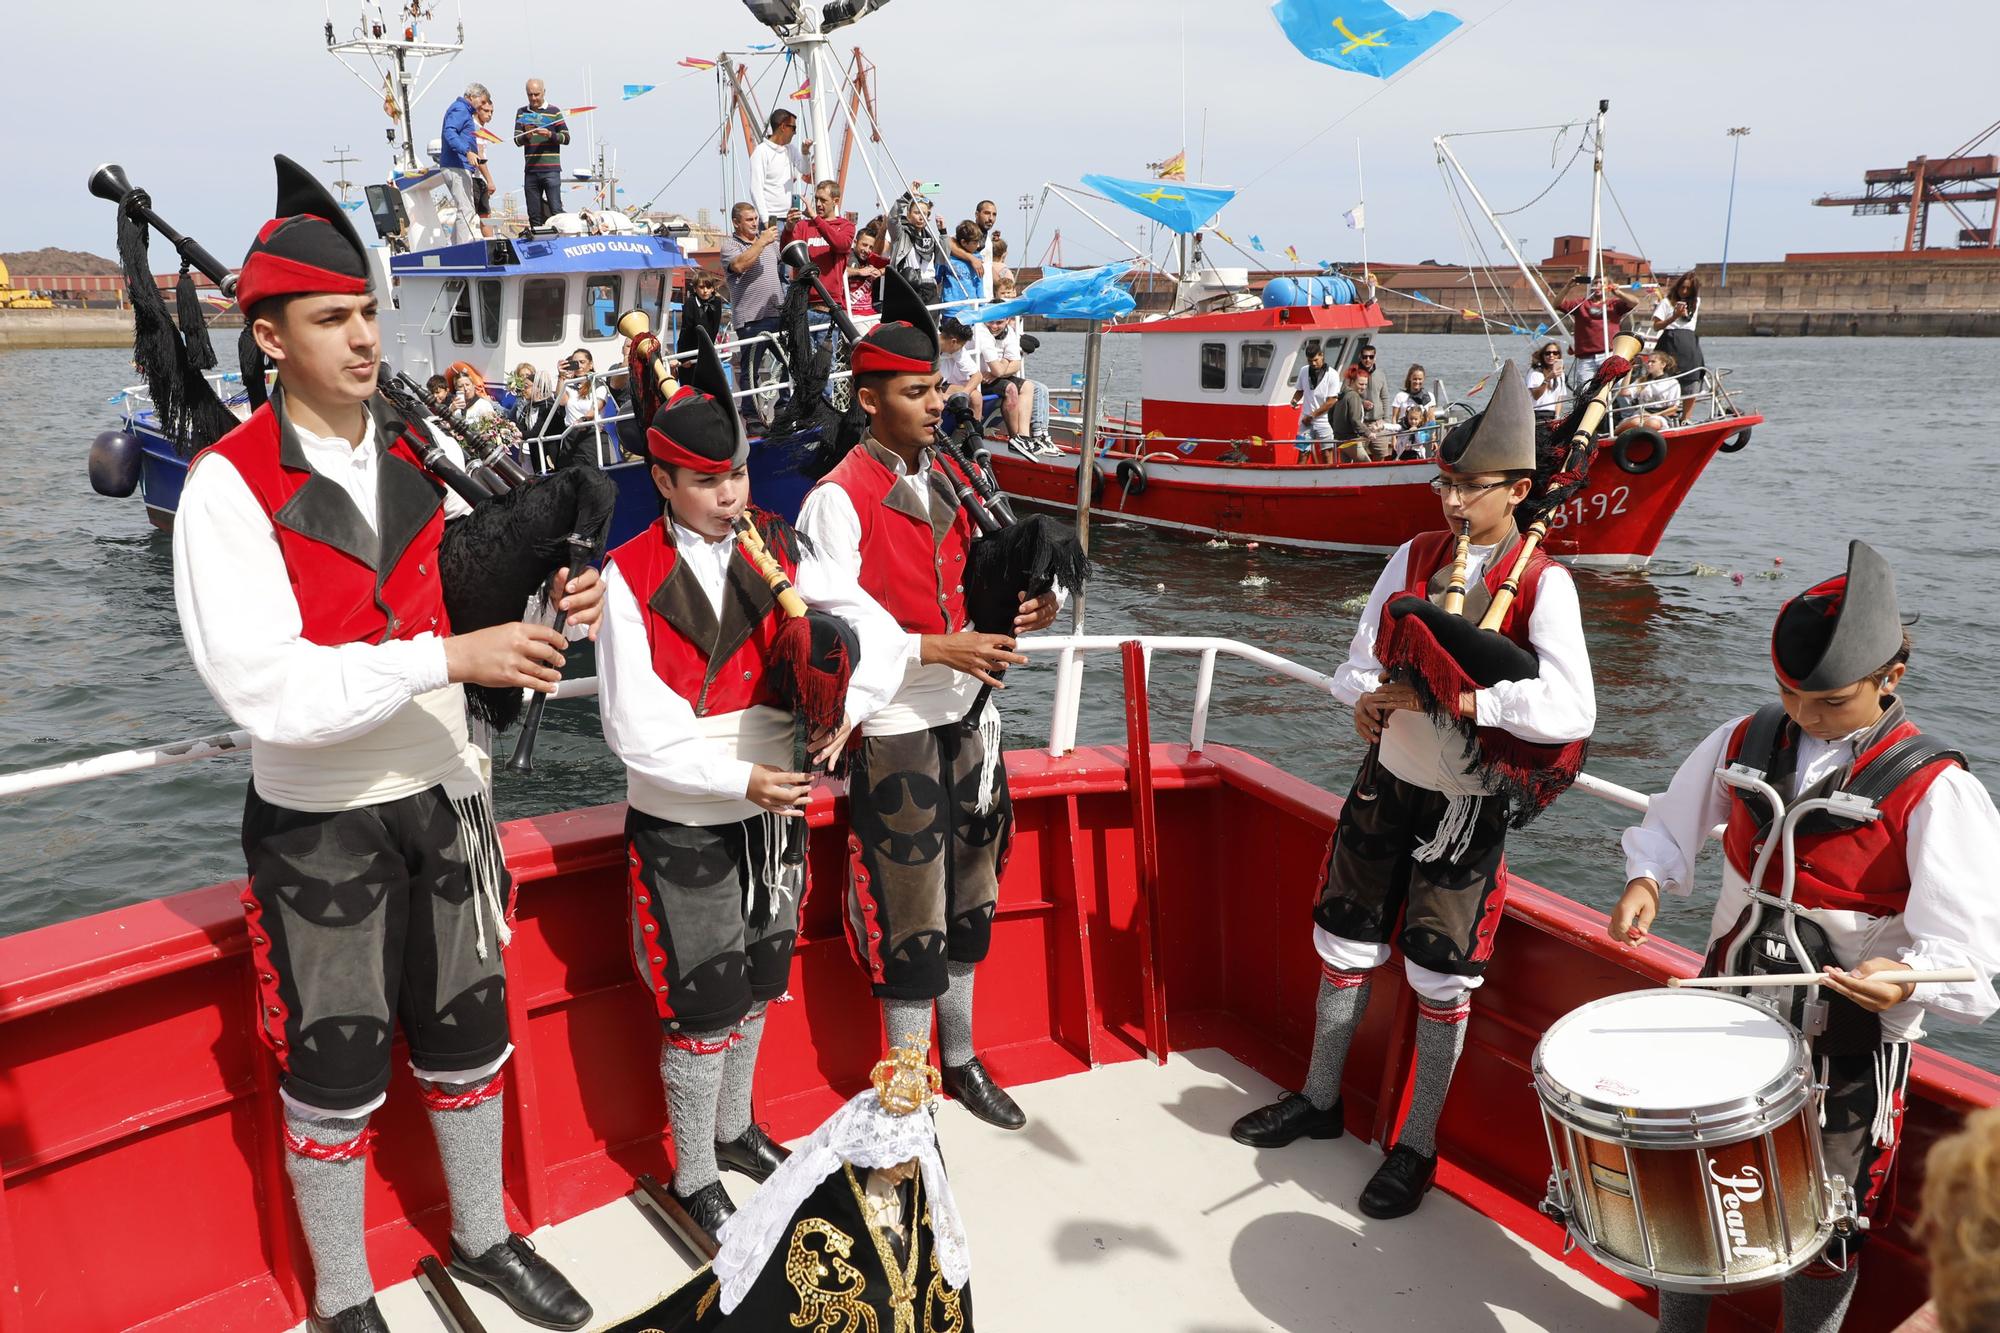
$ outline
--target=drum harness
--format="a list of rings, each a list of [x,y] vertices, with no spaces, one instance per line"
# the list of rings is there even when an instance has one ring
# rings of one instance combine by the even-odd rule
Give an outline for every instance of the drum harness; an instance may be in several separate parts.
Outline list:
[[[1799,824],[1816,813],[1855,824],[1874,822],[1883,815],[1879,803],[1910,777],[1942,758],[1965,764],[1964,756],[1920,732],[1891,745],[1844,785],[1824,794],[1787,803],[1767,778],[1767,771],[1739,760],[1718,770],[1716,777],[1740,795],[1761,797],[1772,816],[1744,890],[1751,906],[1724,958],[1724,968],[1733,973],[1746,966],[1750,972],[1817,969],[1835,961],[1824,931],[1809,919],[1802,921],[1815,946],[1809,949],[1799,930],[1805,909],[1794,902],[1797,868],[1794,841]],[[1873,1030],[1878,1109],[1870,1134],[1878,1144],[1892,1140],[1896,1131],[1891,1092],[1909,1063],[1908,1052],[1883,1052],[1878,1021],[1866,1025]],[[1809,1042],[1829,1031],[1830,1008],[1816,981],[1788,1006],[1780,996],[1753,996],[1798,1027]],[[1772,755],[1785,715],[1782,705],[1768,705],[1753,716],[1740,752],[1743,757]],[[1844,1190],[1848,1207],[1835,1209],[1846,1229],[1866,1229],[1867,1219],[1857,1214],[1852,1182],[1829,1181],[1837,1199]],[[1782,856],[1782,885],[1775,896],[1764,887],[1772,856]],[[1788,957],[1778,958],[1772,946],[1779,942],[1766,923],[1767,911],[1776,911]],[[1820,1126],[1825,1124],[1824,1094],[1829,1083],[1829,1064],[1823,1055],[1820,1070]],[[1740,964],[1746,946],[1754,951]],[[1850,1006],[1871,1021],[1877,1017]]]

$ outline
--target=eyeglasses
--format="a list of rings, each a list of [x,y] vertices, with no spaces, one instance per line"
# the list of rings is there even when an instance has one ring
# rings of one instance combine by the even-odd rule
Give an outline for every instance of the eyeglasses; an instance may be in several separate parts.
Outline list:
[[[1475,500],[1486,492],[1510,484],[1506,480],[1489,483],[1478,483],[1456,482],[1441,477],[1430,480],[1429,487],[1439,496],[1455,495],[1468,502]]]

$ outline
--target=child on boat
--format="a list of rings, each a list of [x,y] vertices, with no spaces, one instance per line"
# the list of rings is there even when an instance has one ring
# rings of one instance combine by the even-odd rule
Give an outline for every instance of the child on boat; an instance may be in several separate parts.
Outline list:
[[[980,686],[1000,687],[998,673],[1025,660],[1008,635],[969,629],[966,584],[973,529],[932,446],[944,406],[937,326],[908,282],[894,269],[884,278],[883,320],[852,348],[854,394],[870,422],[867,433],[807,496],[798,526],[825,558],[850,572],[902,627],[907,668],[892,702],[867,722],[850,775],[848,936],[881,1004],[890,1041],[929,1033],[935,1004],[944,1088],[976,1116],[1001,1128],[1020,1129],[1026,1117],[975,1055],[972,1024],[973,972],[990,948],[999,879],[1013,828],[996,711]],[[1050,594],[1022,602],[1013,630],[1025,634],[1054,622],[1059,600]]]
[[[592,1307],[506,1220],[502,1176],[502,1071],[511,1051],[502,959],[506,884],[486,798],[483,756],[469,742],[463,684],[550,691],[561,674],[563,636],[524,622],[453,634],[439,564],[445,522],[470,512],[421,461],[428,446],[377,394],[381,343],[367,255],[344,210],[303,169],[279,157],[278,216],[261,229],[240,271],[236,293],[258,351],[278,368],[268,401],[191,465],[174,528],[176,602],[189,652],[210,693],[255,742],[241,837],[249,875],[243,897],[258,980],[259,1030],[281,1068],[285,1163],[313,1266],[311,1329],[318,1333],[387,1333],[368,1267],[363,1203],[371,1114],[384,1103],[398,1021],[439,1148],[451,1210],[451,1272],[500,1295],[516,1313],[546,1328],[581,1329]],[[570,625],[594,626],[602,593],[594,571],[563,585]],[[259,396],[264,372],[251,365],[245,380]]]
[[[1327,1140],[1343,1132],[1340,1079],[1348,1047],[1366,1008],[1372,975],[1400,944],[1406,979],[1419,996],[1413,1102],[1395,1144],[1360,1198],[1362,1212],[1391,1219],[1415,1211],[1435,1178],[1435,1129],[1463,1043],[1472,998],[1489,960],[1505,896],[1504,839],[1518,807],[1453,721],[1431,717],[1412,684],[1386,680],[1377,646],[1391,630],[1386,606],[1403,593],[1440,601],[1451,578],[1456,533],[1469,534],[1463,615],[1476,623],[1513,567],[1522,541],[1513,512],[1530,494],[1536,467],[1535,425],[1525,383],[1510,365],[1499,376],[1487,411],[1451,431],[1441,446],[1436,489],[1448,526],[1400,546],[1375,584],[1332,692],[1353,708],[1356,732],[1380,750],[1372,796],[1358,780],[1342,807],[1311,932],[1322,966],[1311,1059],[1304,1087],[1236,1121],[1232,1137],[1254,1147],[1281,1147],[1304,1135]],[[1477,690],[1458,700],[1458,716],[1532,744],[1579,748],[1595,724],[1595,693],[1571,575],[1535,548],[1499,632],[1540,659],[1538,675]]]
[[[741,548],[735,526],[745,514],[806,605],[829,616],[807,616],[816,637],[847,640],[846,724],[808,739],[813,765],[837,756],[852,724],[884,705],[902,680],[903,634],[840,565],[814,557],[782,518],[750,507],[747,439],[713,343],[697,330],[698,355],[679,392],[656,412],[646,434],[652,479],[664,502],[661,519],[611,553],[605,577],[606,614],[600,642],[601,714],[605,741],[627,767],[630,918],[635,965],[662,1023],[661,1071],[675,1156],[670,1219],[692,1249],[712,1256],[718,1231],[734,1210],[718,1176],[723,1166],[764,1181],[787,1154],[752,1121],[752,1081],[767,1005],[786,992],[805,876],[803,815],[813,780],[795,764],[793,715],[781,685],[775,638],[786,617],[770,585]]]
[[[1719,726],[1682,764],[1666,793],[1653,798],[1644,822],[1623,835],[1628,883],[1608,923],[1612,940],[1635,946],[1648,938],[1664,891],[1687,896],[1696,859],[1709,829],[1725,823],[1723,884],[1710,926],[1704,975],[1820,970],[1829,1021],[1813,1040],[1814,1060],[1827,1087],[1822,1119],[1827,1170],[1852,1188],[1858,1215],[1872,1218],[1881,1205],[1900,1135],[1904,1087],[1926,1012],[1958,1023],[1979,1023],[2000,1007],[1988,978],[2000,967],[2000,902],[1984,885],[2000,856],[2000,813],[1958,754],[1924,736],[1906,717],[1899,693],[1911,651],[1887,561],[1856,540],[1844,575],[1817,584],[1784,605],[1770,643],[1779,701]],[[1755,861],[1784,813],[1717,777],[1732,764],[1756,771],[1787,802],[1841,793],[1866,798],[1881,814],[1862,823],[1827,810],[1802,817],[1795,836],[1797,931],[1808,958],[1793,958],[1779,910],[1747,896]],[[1866,1233],[1836,1234],[1825,1260],[1784,1280],[1785,1329],[1829,1333],[1840,1327],[1858,1279],[1854,1255]],[[1693,1333],[1706,1325],[1708,1297],[1662,1292],[1660,1327],[1665,1333]],[[1885,970],[1976,968],[1980,981],[1918,985],[1870,979]],[[1762,887],[1777,894],[1783,867],[1774,856]]]

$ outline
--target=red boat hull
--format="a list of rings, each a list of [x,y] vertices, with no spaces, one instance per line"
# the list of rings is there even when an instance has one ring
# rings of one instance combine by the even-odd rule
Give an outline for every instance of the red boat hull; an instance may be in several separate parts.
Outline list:
[[[96,1330],[279,1330],[303,1318],[306,1257],[288,1200],[271,1063],[252,1030],[253,972],[234,884],[224,884],[0,940],[0,1326],[12,1333],[92,1333]],[[1295,1087],[1309,1048],[1318,965],[1308,937],[1309,912],[1338,804],[1330,795],[1233,749],[1152,744],[1130,765],[1122,747],[1008,756],[1020,828],[1001,897],[978,1040],[1002,1082],[1036,1082],[1167,1049],[1215,1046]],[[514,1225],[528,1229],[568,1217],[629,1192],[635,1174],[665,1170],[655,1018],[625,956],[622,809],[602,806],[513,823],[502,836],[521,890],[519,931],[506,957],[516,1053],[507,1082],[506,1167]],[[1560,1015],[1588,1000],[1694,970],[1692,954],[1657,942],[1631,954],[1605,941],[1602,914],[1516,879],[1493,969],[1473,1011],[1466,1053],[1441,1131],[1444,1187],[1552,1254],[1563,1244],[1556,1226],[1533,1211],[1549,1170],[1527,1064],[1537,1037]],[[802,1133],[863,1084],[877,1052],[879,1017],[839,926],[843,802],[824,786],[813,804],[812,874],[789,1003],[774,1005],[759,1076],[759,1116],[782,1138]],[[1890,1328],[1924,1298],[1923,1270],[1907,1233],[1926,1149],[1970,1110],[2000,1098],[2000,1080],[1947,1058],[1919,1052],[1895,1220],[1871,1245],[1852,1328]],[[400,1281],[420,1255],[443,1248],[448,1223],[433,1143],[400,1057],[369,1172],[370,1253],[379,1281]],[[1414,1003],[1407,986],[1380,984],[1351,1053],[1344,1087],[1349,1128],[1379,1141],[1401,1114]],[[1769,1327],[1773,1299],[1765,1293],[1730,1299],[1711,1328]],[[1633,1298],[1640,1295],[1574,1254],[1570,1262]]]
[[[1125,486],[1118,464],[1133,457],[1133,445],[1117,443],[1103,456],[1104,484],[1093,504],[1101,515],[1176,532],[1317,550],[1384,552],[1440,524],[1439,502],[1428,486],[1437,466],[1431,460],[1333,465],[1296,464],[1290,443],[1253,446],[1255,462],[1228,465],[1201,457],[1185,458],[1158,440],[1144,442],[1146,479],[1143,489]],[[1556,514],[1547,545],[1553,553],[1574,563],[1617,568],[1642,568],[1654,554],[1672,516],[1724,442],[1762,420],[1746,416],[1693,425],[1669,433],[1665,459],[1644,475],[1625,471],[1601,453],[1585,491]],[[1006,493],[1037,505],[1072,510],[1076,499],[1076,452],[1047,462],[1026,459],[996,444],[992,465]]]

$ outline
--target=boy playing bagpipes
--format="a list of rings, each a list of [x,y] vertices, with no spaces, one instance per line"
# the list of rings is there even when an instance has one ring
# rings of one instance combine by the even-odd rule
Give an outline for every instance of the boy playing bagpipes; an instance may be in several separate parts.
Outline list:
[[[1593,685],[1573,580],[1516,527],[1516,508],[1547,489],[1537,474],[1536,422],[1522,380],[1510,364],[1502,370],[1486,411],[1446,436],[1432,488],[1440,495],[1446,527],[1411,540],[1393,554],[1372,592],[1332,691],[1353,709],[1355,732],[1374,748],[1342,807],[1314,917],[1313,941],[1323,966],[1310,1064],[1304,1088],[1237,1120],[1232,1137],[1254,1147],[1281,1147],[1304,1135],[1327,1140],[1343,1132],[1340,1081],[1347,1048],[1366,1008],[1372,975],[1400,945],[1406,978],[1419,997],[1412,1103],[1396,1142],[1359,1199],[1362,1212],[1389,1219],[1415,1211],[1435,1178],[1435,1129],[1463,1042],[1471,1000],[1489,960],[1505,897],[1505,832],[1533,817],[1573,777],[1595,720]],[[1523,661],[1482,688],[1440,646],[1470,638],[1473,654]],[[1420,627],[1429,636],[1429,653],[1390,675],[1383,662]],[[1491,630],[1475,630],[1472,623],[1505,601],[1505,612]]]
[[[662,1021],[661,1069],[675,1158],[668,1217],[690,1247],[708,1257],[733,1209],[718,1177],[723,1166],[764,1181],[786,1155],[752,1120],[752,1081],[767,1005],[786,992],[805,876],[805,814],[814,768],[839,755],[851,727],[885,703],[902,679],[903,634],[839,562],[817,557],[782,518],[750,506],[747,439],[712,341],[696,330],[697,359],[676,392],[653,416],[646,435],[652,478],[663,499],[662,518],[610,554],[599,659],[605,741],[627,766],[630,915],[634,962]]]
[[[2000,967],[2000,899],[1989,888],[1993,867],[2000,862],[2000,813],[1958,753],[1924,735],[1907,719],[1899,692],[1911,650],[1886,560],[1856,540],[1844,575],[1821,582],[1784,604],[1770,640],[1778,700],[1717,728],[1685,759],[1665,794],[1653,797],[1643,823],[1623,834],[1628,884],[1608,923],[1612,940],[1636,946],[1648,937],[1663,891],[1687,896],[1695,862],[1710,828],[1725,825],[1723,885],[1711,920],[1704,976],[1821,973],[1825,1020],[1808,1022],[1797,990],[1779,991],[1813,1043],[1814,1066],[1826,1086],[1822,1122],[1827,1171],[1851,1187],[1858,1218],[1878,1214],[1900,1137],[1903,1093],[1926,1012],[1955,1023],[1980,1023],[2000,1006],[1989,979]],[[1839,1229],[1824,1259],[1783,1282],[1784,1328],[1802,1333],[1832,1333],[1840,1327],[1858,1279],[1854,1252],[1867,1233]],[[1794,840],[1797,958],[1779,908],[1750,896],[1760,852],[1783,831],[1767,797],[1721,780],[1732,765],[1755,774],[1788,805],[1843,794],[1857,804],[1797,815]],[[1662,1291],[1659,1327],[1671,1333],[1697,1333],[1707,1323],[1708,1297]],[[1919,984],[1891,979],[1899,972],[1962,968],[1975,979]],[[1783,846],[1766,858],[1761,890],[1780,893]]]
[[[952,472],[932,449],[944,405],[937,326],[912,289],[893,270],[884,277],[882,321],[851,348],[854,393],[869,421],[868,433],[806,498],[799,525],[824,557],[849,571],[905,632],[907,670],[891,703],[867,721],[848,785],[851,827],[847,931],[884,1011],[890,1041],[929,1032],[935,1003],[944,1090],[982,1120],[1010,1130],[1025,1126],[1025,1115],[977,1059],[972,1037],[973,974],[987,951],[1013,817],[995,715],[981,687],[1000,688],[999,672],[1023,661],[1011,637],[1052,624],[1059,606],[1055,593],[1020,594],[1010,633],[971,630],[968,607],[975,529],[956,496]]]
[[[174,530],[176,602],[190,654],[208,690],[255,742],[241,837],[249,872],[244,901],[258,982],[259,1031],[281,1065],[285,1161],[313,1267],[311,1330],[386,1333],[367,1262],[363,1205],[370,1116],[385,1100],[393,1029],[399,1021],[438,1146],[451,1206],[451,1272],[499,1294],[520,1316],[547,1328],[580,1329],[592,1310],[570,1283],[507,1225],[502,1189],[502,1068],[511,1052],[500,947],[506,936],[505,884],[478,754],[468,740],[464,685],[552,691],[563,661],[561,634],[518,620],[477,630],[451,624],[440,560],[447,524],[469,508],[440,478],[463,480],[462,462],[378,398],[379,329],[367,255],[345,212],[310,175],[280,156],[277,216],[261,229],[242,266],[235,293],[246,318],[246,382],[260,407],[192,464]],[[560,603],[579,630],[597,622],[602,592],[594,571],[583,572]],[[266,359],[278,378],[263,402]]]

